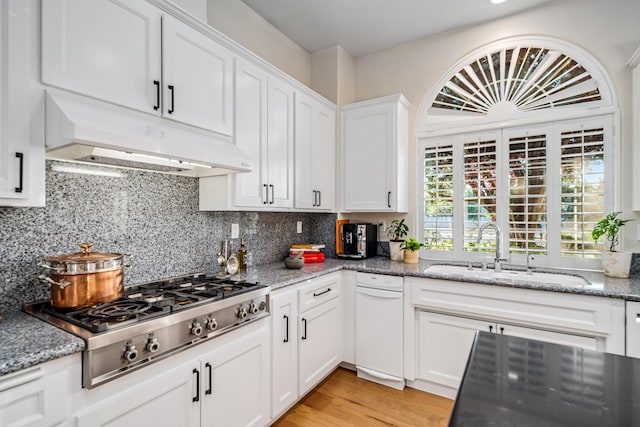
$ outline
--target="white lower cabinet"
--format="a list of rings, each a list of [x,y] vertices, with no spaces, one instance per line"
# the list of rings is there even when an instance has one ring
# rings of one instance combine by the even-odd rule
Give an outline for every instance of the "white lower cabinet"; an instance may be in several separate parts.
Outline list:
[[[57,425],[67,419],[69,410],[69,399],[68,391],[74,371],[79,372],[80,368],[80,356],[72,355],[0,377],[0,427],[45,427]]]
[[[337,272],[307,281],[300,285],[272,292],[271,297],[272,344],[271,383],[272,400],[271,405],[273,420],[279,416],[296,402],[298,398],[308,392],[330,373],[341,361],[342,330],[341,325],[342,316],[341,303],[341,273]]]
[[[201,426],[264,426],[270,421],[269,400],[269,335],[262,330],[213,351],[202,359],[200,368],[201,375],[200,394],[201,402]]]
[[[161,376],[143,381],[135,387],[124,390],[107,399],[76,414],[75,423],[76,427],[121,426],[148,425],[174,427],[195,427],[200,425],[200,407],[198,402],[193,400],[197,398],[195,375],[199,368],[199,363],[194,361],[170,370]]]
[[[132,425],[177,427],[218,426],[266,426],[270,420],[269,406],[270,396],[269,384],[270,348],[269,319],[263,319],[164,360],[90,390],[79,389],[69,398],[73,400],[74,415],[69,424],[79,427],[128,426]],[[80,378],[78,374],[77,383],[79,388]]]
[[[282,413],[298,399],[298,378],[297,373],[298,359],[297,294],[295,289],[286,289],[279,292],[272,292],[271,299],[272,343],[272,368],[271,391],[272,400],[271,409],[274,417]]]
[[[624,301],[615,299],[493,286],[434,279],[413,278],[407,277],[405,281],[405,297],[410,298],[411,306],[405,305],[410,314],[405,316],[405,352],[410,355],[405,361],[405,375],[409,386],[433,393],[453,398],[461,381],[476,331],[480,330],[594,350],[623,354],[625,346]]]
[[[454,389],[459,388],[476,332],[480,330],[559,344],[575,346],[592,350],[596,350],[597,344],[595,338],[492,322],[487,320],[482,320],[422,311],[417,311],[418,323],[418,363],[418,378],[440,385]]]
[[[339,354],[339,339],[340,321],[339,302],[337,299],[321,305],[300,316],[299,326],[300,330],[299,359],[299,388],[301,394],[305,394],[329,373],[340,363]]]

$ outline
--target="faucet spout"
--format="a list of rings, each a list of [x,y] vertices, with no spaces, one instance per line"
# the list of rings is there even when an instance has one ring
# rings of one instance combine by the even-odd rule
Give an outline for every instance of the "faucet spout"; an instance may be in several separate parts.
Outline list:
[[[496,244],[494,264],[494,269],[497,273],[502,271],[502,262],[507,260],[503,258],[501,240],[502,242],[502,232],[500,228],[496,223],[491,222],[489,223],[485,223],[479,228],[477,240],[477,246],[479,251],[480,244],[482,240],[484,230],[487,228],[493,228],[495,231],[496,240]]]

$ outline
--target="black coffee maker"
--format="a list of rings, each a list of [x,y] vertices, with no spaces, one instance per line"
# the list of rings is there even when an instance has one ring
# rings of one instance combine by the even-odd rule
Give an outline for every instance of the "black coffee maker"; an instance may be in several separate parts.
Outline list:
[[[342,249],[342,253],[337,254],[337,258],[348,259],[363,259],[376,256],[377,250],[378,225],[367,223],[361,223],[359,224],[343,224],[341,233]]]

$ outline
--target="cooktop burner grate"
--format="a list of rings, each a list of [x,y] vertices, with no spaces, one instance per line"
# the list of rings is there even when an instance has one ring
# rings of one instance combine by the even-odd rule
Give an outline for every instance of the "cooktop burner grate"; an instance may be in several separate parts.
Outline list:
[[[50,303],[45,303],[41,309],[45,312],[94,332],[101,332],[112,329],[123,327],[132,323],[146,320],[165,315],[198,305],[208,303],[248,292],[259,287],[258,283],[253,283],[242,280],[230,280],[226,278],[200,276],[155,282],[130,287],[125,290],[125,295],[120,299],[113,302],[83,309],[61,309],[53,307]]]

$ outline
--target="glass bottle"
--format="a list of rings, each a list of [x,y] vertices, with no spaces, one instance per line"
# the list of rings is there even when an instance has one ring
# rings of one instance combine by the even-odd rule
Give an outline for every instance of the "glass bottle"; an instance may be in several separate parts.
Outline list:
[[[238,265],[238,269],[241,270],[246,270],[247,266],[246,261],[246,257],[247,253],[245,245],[244,239],[241,239],[241,242],[240,247],[237,252]]]

